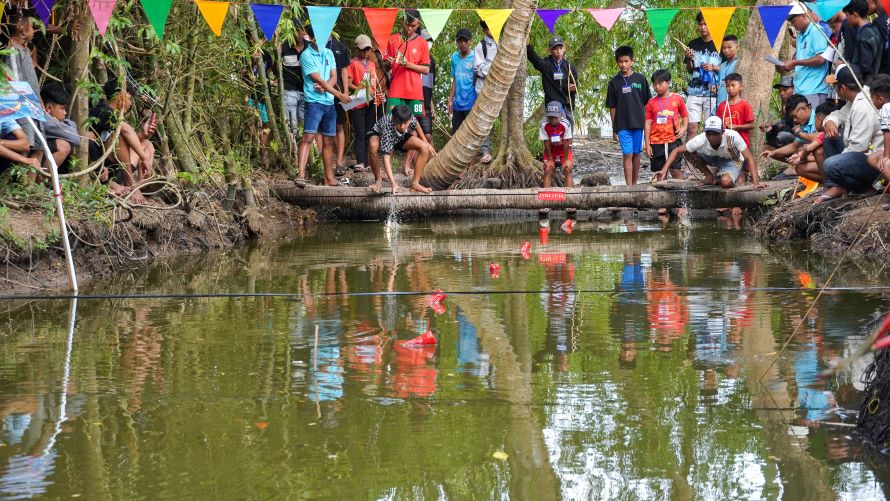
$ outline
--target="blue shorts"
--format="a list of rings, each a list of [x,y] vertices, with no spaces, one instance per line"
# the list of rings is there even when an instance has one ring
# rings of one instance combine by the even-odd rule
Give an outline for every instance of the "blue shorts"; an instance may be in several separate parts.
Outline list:
[[[332,137],[336,136],[336,111],[333,104],[325,104],[314,102],[305,102],[305,112],[304,133],[313,134],[320,134],[324,136]]]
[[[627,129],[625,130],[619,130],[617,134],[623,155],[635,154],[639,154],[642,152],[643,138],[643,129]]]

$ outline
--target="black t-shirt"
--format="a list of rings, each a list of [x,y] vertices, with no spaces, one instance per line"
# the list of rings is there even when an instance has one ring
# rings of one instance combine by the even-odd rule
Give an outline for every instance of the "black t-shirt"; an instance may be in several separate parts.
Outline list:
[[[639,73],[633,73],[628,77],[618,74],[612,78],[607,89],[606,106],[610,108],[616,108],[616,115],[613,130],[643,129],[645,124],[645,107],[651,97],[649,85],[645,77]]]
[[[299,56],[306,47],[305,43],[302,50],[297,50],[288,43],[283,43],[281,52],[282,58],[282,78],[285,91],[296,91],[303,92],[303,87],[304,83]]]
[[[91,120],[91,124],[90,128],[93,130],[97,137],[104,140],[101,136],[107,132],[112,132],[116,129],[118,122],[118,115],[109,105],[107,101],[103,100],[90,110],[89,116]]]
[[[719,54],[713,40],[706,42],[699,37],[689,42],[688,46],[695,54],[688,87],[689,94],[697,96],[710,96],[710,86],[716,85],[716,71],[707,72],[703,71],[701,67],[704,63],[714,64],[715,63],[719,64]],[[686,57],[683,62],[688,62],[690,58]]]
[[[343,90],[342,74],[342,70],[348,67],[350,63],[349,51],[345,45],[339,41],[332,38],[325,47],[329,49],[333,52],[335,61],[337,77],[337,85]]]

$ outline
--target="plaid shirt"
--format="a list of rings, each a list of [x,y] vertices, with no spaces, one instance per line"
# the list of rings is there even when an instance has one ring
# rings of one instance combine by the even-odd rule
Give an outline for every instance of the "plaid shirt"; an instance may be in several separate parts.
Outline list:
[[[371,129],[368,133],[369,137],[375,135],[380,137],[380,144],[379,151],[380,155],[391,155],[394,148],[406,140],[418,126],[416,118],[412,116],[408,127],[405,132],[400,134],[394,127],[391,113],[382,117]]]

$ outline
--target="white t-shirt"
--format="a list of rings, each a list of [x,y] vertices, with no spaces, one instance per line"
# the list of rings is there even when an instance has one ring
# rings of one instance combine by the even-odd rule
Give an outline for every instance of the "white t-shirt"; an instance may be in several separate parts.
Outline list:
[[[738,132],[731,130],[725,130],[723,136],[720,146],[715,150],[708,141],[705,132],[694,137],[686,143],[686,150],[692,153],[696,153],[707,156],[735,160],[739,160],[739,155],[743,151],[747,148],[746,144]],[[728,150],[728,145],[738,154],[734,155]]]
[[[882,132],[890,132],[890,103],[885,103],[882,107],[880,113],[880,125]]]

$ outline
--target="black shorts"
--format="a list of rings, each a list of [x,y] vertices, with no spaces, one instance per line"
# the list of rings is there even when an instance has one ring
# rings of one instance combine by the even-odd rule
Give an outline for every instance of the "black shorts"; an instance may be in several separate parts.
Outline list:
[[[431,135],[433,126],[432,119],[428,112],[425,116],[419,117],[417,119],[422,131],[427,135]]]
[[[666,162],[667,158],[673,150],[680,146],[679,140],[672,143],[662,144],[651,144],[652,154],[650,161],[650,170],[653,172],[657,172],[663,169]],[[680,162],[675,161],[671,168],[679,170],[683,168]]]
[[[341,103],[336,99],[334,105],[336,113],[336,125],[344,125],[346,118],[346,112],[340,104]]]

